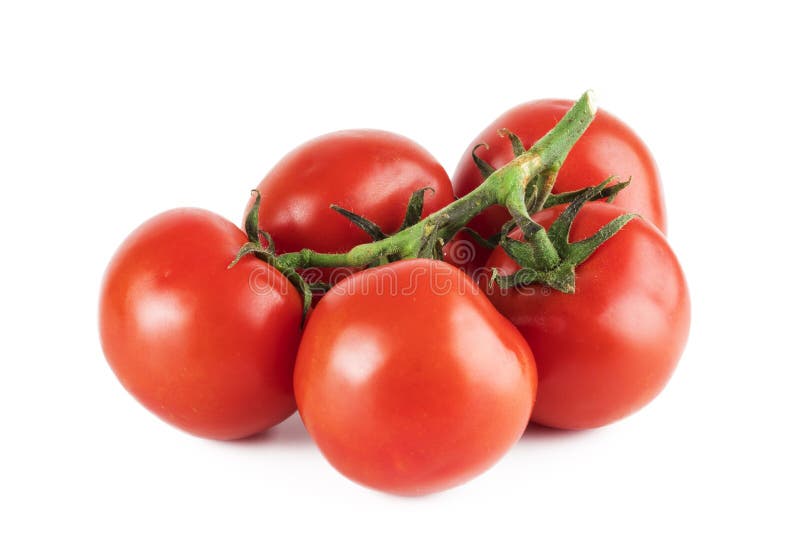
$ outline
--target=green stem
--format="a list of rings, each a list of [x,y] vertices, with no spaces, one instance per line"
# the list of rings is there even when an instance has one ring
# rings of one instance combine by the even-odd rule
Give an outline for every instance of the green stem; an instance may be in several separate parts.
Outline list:
[[[555,127],[529,149],[493,173],[478,187],[466,195],[417,223],[381,240],[356,246],[346,253],[320,253],[309,249],[282,254],[276,260],[283,266],[289,268],[326,267],[362,267],[391,255],[400,258],[416,257],[422,245],[433,231],[445,242],[449,240],[474,217],[491,205],[500,205],[517,208],[522,190],[522,204],[524,208],[524,192],[531,181],[541,175],[545,176],[545,183],[557,171],[571,148],[588,127],[596,112],[591,92],[586,92],[582,96]],[[545,232],[535,232],[536,238],[532,241],[533,248],[542,250],[544,264],[551,264],[551,245]],[[543,205],[548,191],[540,191]]]

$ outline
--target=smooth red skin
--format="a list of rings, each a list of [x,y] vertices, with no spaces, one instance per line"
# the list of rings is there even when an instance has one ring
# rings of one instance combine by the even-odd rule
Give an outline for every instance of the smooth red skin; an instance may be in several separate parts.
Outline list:
[[[599,110],[591,125],[571,150],[559,172],[553,191],[557,193],[576,190],[596,185],[608,177],[616,175],[622,179],[633,178],[631,184],[617,195],[614,204],[628,211],[640,214],[666,233],[666,213],[658,170],[651,154],[643,142],[626,124],[607,112]],[[463,155],[453,176],[455,194],[460,197],[474,189],[484,181],[472,159],[472,148],[484,142],[489,145],[489,149],[479,148],[476,154],[498,169],[514,157],[510,141],[497,135],[499,129],[506,128],[519,136],[527,149],[552,129],[575,102],[567,100],[546,99],[528,102],[510,109],[487,127],[472,141]],[[468,225],[486,237],[495,234],[509,218],[507,210],[495,205],[478,216]],[[483,266],[490,253],[488,249],[478,247],[474,260],[460,266],[470,273]],[[463,235],[458,238],[473,242],[469,236]]]
[[[533,295],[513,290],[503,296],[497,287],[487,289],[491,301],[520,331],[536,355],[539,378],[538,396],[532,419],[535,423],[563,429],[582,429],[603,426],[631,414],[650,402],[665,386],[677,364],[687,340],[690,320],[690,301],[685,279],[677,259],[659,229],[636,217],[577,268],[576,292],[571,295],[533,285]],[[571,241],[583,240],[623,211],[612,205],[592,202],[580,211],[571,231]],[[499,247],[491,255],[486,267],[496,267],[503,274],[512,274],[519,266]],[[564,208],[552,208],[536,214],[533,218],[547,228]],[[511,237],[521,238],[518,232]]]
[[[176,209],[156,216],[139,227],[122,244],[108,266],[102,286],[100,308],[100,334],[107,361],[125,388],[150,411],[169,423],[198,436],[217,439],[237,439],[263,431],[291,415],[295,409],[292,386],[293,366],[299,341],[302,306],[299,294],[279,272],[251,256],[243,258],[233,269],[227,267],[247,238],[234,224],[210,212],[197,209]]]
[[[443,262],[419,259],[407,260],[357,273],[331,290],[318,304],[302,338],[295,371],[295,389],[299,411],[308,431],[332,465],[351,480],[379,490],[404,495],[418,495],[446,489],[474,477],[495,463],[521,436],[529,420],[536,388],[536,367],[528,345],[512,325],[493,308],[486,297],[464,273]]]
[[[345,252],[357,245],[371,241],[367,234],[329,207],[335,203],[376,223],[385,233],[394,233],[402,224],[409,198],[417,190],[427,187],[434,189],[424,194],[423,217],[442,208],[454,200],[451,182],[445,170],[424,148],[407,138],[393,133],[377,130],[346,130],[332,133],[310,140],[289,153],[271,170],[257,187],[263,197],[258,217],[262,228],[271,234],[279,253],[309,248],[321,252]]]

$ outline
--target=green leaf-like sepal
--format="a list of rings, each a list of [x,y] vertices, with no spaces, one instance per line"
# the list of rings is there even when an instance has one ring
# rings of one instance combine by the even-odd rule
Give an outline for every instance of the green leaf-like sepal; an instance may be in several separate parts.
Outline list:
[[[580,209],[585,203],[595,196],[610,182],[611,177],[596,186],[587,188],[570,203],[567,207],[552,224],[548,232],[548,236],[559,254],[563,258],[568,254],[568,237],[572,224]]]
[[[566,192],[562,193],[552,194],[548,197],[544,205],[545,209],[551,207],[572,202],[587,191],[587,189],[595,189],[594,187],[579,190]],[[605,199],[609,203],[614,200],[619,192],[629,186],[631,179],[613,184],[604,188],[588,200],[594,200]],[[613,175],[610,180],[617,179]]]
[[[489,145],[485,143],[481,143],[472,148],[472,157],[473,161],[478,168],[480,172],[482,177],[485,179],[495,172],[495,169],[487,162],[478,156],[477,156],[476,152],[478,148],[482,148],[489,149]]]
[[[575,268],[573,265],[564,263],[549,271],[541,271],[531,268],[524,267],[510,275],[504,276],[500,276],[495,268],[493,269],[490,284],[494,284],[503,289],[539,284],[546,285],[564,293],[570,294],[575,292]]]
[[[378,241],[387,237],[387,236],[378,225],[367,219],[346,209],[334,204],[329,207],[341,215],[342,215],[370,236],[373,241]]]
[[[425,187],[412,193],[408,203],[403,223],[400,228],[401,231],[419,222],[422,216],[424,201],[424,193],[429,190],[434,193],[436,191],[430,187]]]
[[[273,239],[269,233],[263,230],[259,229],[258,233],[264,240],[267,244],[267,251],[271,254],[275,254],[275,244]]]
[[[503,129],[498,130],[498,134],[509,139],[512,145],[512,149],[515,157],[518,157],[527,151],[524,145],[518,136],[506,128],[501,128]]]
[[[632,219],[639,216],[630,212],[617,217],[605,225],[592,236],[583,240],[568,245],[568,249],[567,260],[575,265],[583,263],[599,246],[612,237],[628,223]]]
[[[304,322],[312,303],[313,296],[311,287],[296,270],[281,265],[273,253],[258,242],[249,241],[241,247],[233,261],[228,265],[228,269],[235,267],[243,257],[252,254],[277,270],[297,289],[301,296],[303,304],[301,327]]]
[[[249,241],[242,246],[237,253],[235,257],[228,266],[227,268],[230,269],[237,265],[242,258],[250,254],[256,254],[254,253],[259,252],[264,249],[259,242],[253,242]]]
[[[245,231],[250,242],[256,243],[260,243],[259,234],[259,214],[261,199],[261,194],[257,189],[253,189],[250,193],[255,195],[255,200],[245,220]]]
[[[505,237],[500,239],[500,245],[503,249],[520,267],[533,269],[536,265],[536,257],[533,249],[528,242],[519,241]]]

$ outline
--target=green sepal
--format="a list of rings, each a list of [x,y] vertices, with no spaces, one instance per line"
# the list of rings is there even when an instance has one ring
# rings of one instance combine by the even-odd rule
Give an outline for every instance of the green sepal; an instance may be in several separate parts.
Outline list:
[[[378,241],[386,238],[387,236],[378,225],[367,219],[346,209],[332,203],[329,207],[349,220],[363,231],[368,234],[373,241]]]
[[[592,187],[579,190],[566,192],[562,193],[552,194],[545,200],[544,208],[547,208],[572,202]],[[589,200],[596,200],[605,199],[610,203],[615,199],[618,193],[630,185],[631,179],[613,184],[604,188],[595,196]],[[608,179],[617,179],[613,176]]]
[[[574,293],[575,289],[575,266],[567,263],[562,263],[554,269],[549,271],[540,271],[530,268],[522,268],[511,275],[503,276],[499,275],[497,269],[493,269],[490,284],[494,284],[502,289],[506,289],[534,284],[542,284],[553,288],[564,293]]]
[[[313,293],[310,285],[295,271],[293,271],[295,276],[287,277],[290,281],[301,294],[303,306],[301,320],[301,328],[304,325],[313,301]]]
[[[596,186],[591,187],[584,189],[582,193],[575,198],[552,224],[548,232],[548,236],[562,259],[567,255],[569,246],[568,239],[569,233],[573,222],[579,211],[583,205],[598,194],[611,180],[610,177]]]
[[[273,239],[269,233],[263,230],[259,229],[258,232],[259,236],[264,239],[267,244],[267,251],[271,254],[275,254],[275,244]]]
[[[401,231],[417,223],[421,220],[422,216],[424,201],[424,193],[428,190],[435,193],[434,189],[430,187],[425,187],[412,193],[408,203],[404,219],[399,231]]]
[[[498,130],[498,134],[502,136],[507,137],[510,141],[512,145],[512,149],[515,157],[518,157],[527,151],[524,145],[518,136],[506,128],[501,128],[503,129]]]
[[[575,265],[583,263],[599,246],[612,237],[633,218],[640,217],[636,214],[628,213],[617,217],[605,225],[592,236],[583,240],[569,244],[568,247],[568,260]]]
[[[255,195],[255,200],[252,207],[248,213],[245,222],[245,231],[249,241],[255,243],[260,243],[259,234],[259,214],[261,199],[260,191],[253,189],[250,193]]]
[[[478,168],[480,172],[482,177],[485,179],[495,172],[495,169],[487,162],[478,156],[477,157],[476,151],[478,148],[482,148],[489,149],[489,145],[485,143],[481,143],[472,148],[472,152],[471,152],[473,161]]]
[[[276,256],[266,248],[259,242],[248,241],[239,250],[233,261],[228,265],[228,269],[234,268],[244,256],[252,254],[277,270],[297,289],[301,296],[303,304],[302,313],[301,328],[311,307],[313,296],[311,287],[296,270],[282,265],[277,260]]]
[[[506,236],[503,236],[500,241],[500,245],[507,254],[521,267],[526,268],[535,269],[536,265],[536,257],[533,249],[530,244],[524,241],[518,241],[514,239],[510,239]]]
[[[598,198],[605,198],[607,203],[612,203],[616,198],[620,191],[621,191],[630,185],[632,177],[628,177],[628,179],[624,181],[614,184],[603,189],[600,194]]]
[[[230,269],[237,265],[242,258],[250,254],[254,254],[257,252],[262,250],[263,248],[260,243],[256,242],[249,241],[240,248],[235,257],[228,266],[227,268]]]

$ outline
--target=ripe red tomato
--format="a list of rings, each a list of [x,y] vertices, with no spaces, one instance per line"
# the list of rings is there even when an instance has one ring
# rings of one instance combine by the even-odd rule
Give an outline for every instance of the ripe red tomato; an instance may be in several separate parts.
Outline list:
[[[124,387],[142,404],[165,421],[198,436],[220,439],[235,439],[258,433],[288,417],[295,409],[292,386],[292,371],[299,339],[302,310],[300,295],[281,273],[253,257],[245,257],[231,269],[227,267],[248,238],[234,224],[210,212],[197,209],[175,209],[152,218],[133,232],[116,252],[106,272],[101,291],[100,314],[100,334],[106,358]]]
[[[266,176],[257,187],[262,196],[259,214],[260,226],[272,236],[278,253],[296,251],[308,247],[319,252],[345,252],[357,245],[370,241],[370,236],[329,207],[336,204],[374,222],[386,233],[395,233],[402,224],[409,199],[415,191],[427,187],[434,189],[425,193],[423,217],[454,201],[452,185],[446,172],[426,150],[409,139],[393,133],[376,130],[346,130],[332,133],[310,140],[285,156]]]
[[[658,170],[650,152],[638,136],[624,123],[609,113],[599,110],[593,122],[569,153],[559,172],[553,191],[557,193],[593,186],[614,175],[622,179],[633,178],[631,184],[617,195],[614,204],[628,211],[638,213],[666,232],[666,215]],[[453,177],[455,192],[460,198],[484,181],[472,158],[472,148],[484,142],[489,145],[489,149],[480,149],[475,153],[497,169],[514,158],[510,141],[498,137],[498,129],[505,128],[516,134],[528,148],[557,124],[574,102],[566,100],[547,99],[528,102],[508,110],[481,132],[469,146],[461,158]],[[461,241],[462,253],[461,260],[451,252],[449,261],[471,273],[484,264],[491,251],[476,245],[470,237],[462,233],[453,243]],[[470,227],[486,238],[495,234],[510,217],[504,208],[496,206],[488,209],[470,222]],[[469,242],[475,247],[475,252],[465,253]],[[464,257],[472,258],[464,263]]]
[[[501,457],[518,439],[528,424],[536,387],[536,368],[529,348],[514,327],[493,308],[486,297],[464,273],[446,263],[423,259],[401,261],[354,274],[334,287],[320,302],[309,320],[300,346],[295,372],[295,390],[300,414],[311,436],[334,467],[353,480],[376,489],[399,494],[424,494],[457,485],[481,473]]]
[[[531,420],[544,425],[567,429],[580,429],[602,426],[629,415],[651,401],[664,387],[678,362],[688,335],[690,316],[689,293],[680,265],[661,232],[645,220],[638,218],[632,220],[576,269],[576,292],[567,294],[539,286],[502,290],[496,286],[487,289],[491,302],[520,330],[536,356],[539,375],[538,398]],[[601,203],[589,203],[579,212],[571,231],[571,242],[586,238],[624,211],[612,205]],[[512,274],[519,266],[500,248],[496,248],[487,262],[487,267],[495,267],[503,274]],[[532,218],[548,229],[563,208],[543,210]]]

